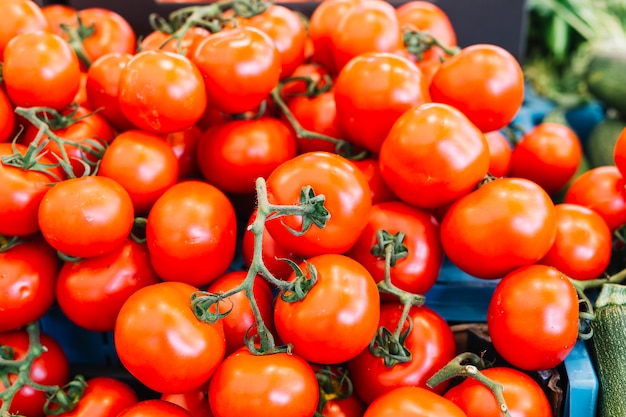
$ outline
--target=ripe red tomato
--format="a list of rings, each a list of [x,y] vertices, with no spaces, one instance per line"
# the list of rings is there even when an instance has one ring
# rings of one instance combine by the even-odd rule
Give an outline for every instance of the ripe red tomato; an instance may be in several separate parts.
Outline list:
[[[293,346],[293,352],[308,361],[321,364],[336,364],[344,362],[354,357],[367,347],[374,336],[378,327],[380,297],[374,280],[369,272],[357,262],[343,255],[327,254],[309,258],[305,263],[300,263],[300,268],[306,273],[307,265],[312,265],[317,272],[317,281],[302,301],[288,302],[279,297],[276,301],[274,315],[276,329],[282,341]],[[293,273],[291,279],[296,278]]]
[[[497,285],[488,307],[487,318],[488,329],[495,349],[505,361],[523,370],[546,370],[560,364],[574,347],[578,336],[578,323],[579,307],[578,298],[575,288],[565,275],[553,267],[542,265],[529,265],[515,269],[506,275]]]
[[[276,167],[296,156],[296,140],[292,131],[285,122],[275,118],[264,116],[257,119],[227,121],[208,128],[201,137],[198,143],[196,153],[197,162],[202,176],[211,184],[228,193],[253,193],[255,189],[255,180],[260,177],[266,178]]]
[[[135,54],[121,70],[118,85],[119,90],[118,99],[120,109],[124,116],[134,124],[137,128],[156,133],[170,133],[186,129],[195,124],[203,115],[207,105],[207,98],[202,75],[194,63],[188,58],[179,54],[158,50],[147,50]]]
[[[572,182],[565,195],[564,199],[564,203],[578,204],[592,209],[599,213],[604,219],[612,231],[626,223],[626,182],[619,169],[615,166],[601,166],[590,169],[579,176]]]
[[[405,363],[398,363],[390,367],[386,366],[383,359],[373,355],[369,349],[365,349],[357,356],[348,362],[348,366],[355,391],[360,398],[367,403],[372,403],[375,399],[396,388],[404,386],[418,386],[426,389],[426,381],[437,371],[452,359],[456,353],[456,347],[453,333],[446,321],[437,313],[428,306],[413,306],[410,311],[407,322],[403,327],[403,331],[407,330],[408,320],[412,322],[413,327],[405,341],[406,348],[410,351],[412,356],[411,360]],[[379,327],[383,326],[392,332],[396,329],[402,314],[403,306],[395,302],[382,304]],[[436,387],[433,391],[440,393],[446,388],[445,384]]]
[[[616,140],[613,151],[613,155],[615,164],[618,168],[623,177],[626,172],[626,129],[623,129],[620,134]]]
[[[60,110],[72,103],[80,87],[80,66],[76,54],[69,44],[63,38],[48,32],[37,31],[21,33],[12,38],[6,45],[4,49],[4,58],[2,72],[6,93],[15,107],[29,107],[42,106]]]
[[[508,367],[485,368],[481,372],[484,376],[501,385],[503,389],[503,396],[510,414],[519,417],[553,417],[552,407],[545,393],[540,385],[528,375],[514,368]],[[494,395],[484,384],[469,376],[464,381],[447,391],[443,396],[456,404],[470,417],[480,417],[488,415],[498,416],[501,410]]]
[[[348,140],[376,154],[380,152],[381,144],[398,118],[409,109],[430,101],[427,82],[418,67],[409,60],[396,54],[376,52],[362,53],[352,59],[341,69],[335,83],[334,88],[338,127]]]
[[[29,323],[40,319],[54,303],[54,287],[60,263],[56,253],[44,240],[38,236],[33,239],[25,241],[4,251],[0,251],[0,274],[3,284],[0,290],[0,332],[17,329]]]
[[[0,2],[0,14],[5,21],[0,28],[0,61],[2,61],[2,57],[6,46],[9,41],[18,34],[33,31],[51,31],[48,22],[39,5],[31,0],[7,0]]]
[[[87,385],[84,393],[77,405],[72,411],[56,414],[61,417],[116,417],[125,409],[135,404],[139,401],[137,394],[132,387],[120,379],[108,376],[95,376],[86,381]]]
[[[489,165],[489,153],[488,146],[483,134],[458,110],[446,104],[434,103],[425,103],[409,110],[400,116],[389,132],[380,149],[379,162],[382,176],[391,189],[402,200],[417,207],[432,209],[448,204],[473,190],[477,184],[487,173]]]
[[[269,95],[276,86],[280,78],[281,68],[280,53],[270,36],[256,28],[245,26],[230,29],[228,28],[209,36],[198,44],[191,59],[198,67],[203,77],[209,103],[225,113],[242,113],[256,109]]]
[[[178,161],[178,180],[194,178],[200,177],[199,170],[196,158],[196,153],[197,145],[203,133],[201,129],[197,124],[187,129],[178,132],[174,132],[166,135],[165,139],[172,149]]]
[[[208,400],[208,394],[206,389],[200,389],[196,390],[190,391],[184,393],[164,394],[160,395],[161,400],[169,401],[182,407],[190,413],[192,417],[213,417]]]
[[[463,271],[478,278],[491,279],[500,278],[517,267],[534,263],[544,257],[555,241],[557,230],[557,217],[553,202],[543,188],[529,180],[517,178],[500,178],[486,183],[471,193],[456,201],[447,211],[441,224],[441,239],[445,253],[452,262]]]
[[[280,353],[265,355],[255,355],[242,348],[224,359],[211,379],[208,392],[211,409],[214,417],[246,416],[250,417],[273,416],[296,417],[313,416],[318,402],[319,390],[315,373],[309,364],[296,354]]]
[[[369,221],[358,240],[345,254],[365,266],[377,283],[385,279],[385,269],[384,252],[382,258],[371,253],[372,248],[378,244],[377,232],[384,231],[393,234],[401,233],[405,235],[403,243],[408,253],[405,257],[399,258],[395,264],[390,269],[391,282],[401,289],[416,294],[425,294],[435,283],[439,275],[443,259],[443,251],[439,235],[439,223],[433,214],[425,210],[414,207],[399,201],[392,201],[373,205],[370,214]]]
[[[178,160],[172,148],[161,135],[136,129],[131,129],[120,133],[106,150],[100,164],[98,175],[110,178],[122,185],[132,200],[135,213],[140,214],[148,213],[155,201],[168,189],[178,181]]]
[[[158,49],[176,53],[181,53],[188,57],[192,56],[195,49],[199,43],[202,40],[211,34],[209,30],[200,26],[192,26],[185,31],[180,40],[180,52],[179,49],[178,40],[167,33],[157,30],[155,30],[149,33],[140,41],[140,50]]]
[[[83,47],[88,57],[92,62],[105,54],[111,53],[134,54],[137,47],[137,37],[130,23],[122,16],[114,11],[104,7],[89,7],[78,10],[78,16],[81,20],[84,26],[93,28],[93,33],[82,40]]]
[[[465,413],[455,404],[451,401],[424,388],[418,387],[410,386],[397,388],[381,396],[371,403],[365,412],[364,417],[380,417],[393,416],[416,417],[436,416],[439,417],[467,417]]]
[[[197,389],[207,382],[224,357],[226,345],[222,323],[210,324],[198,320],[190,306],[190,298],[197,288],[181,282],[162,282],[138,289],[129,297],[120,310],[115,326],[114,335],[115,348],[123,365],[132,375],[149,388],[161,393],[178,393]]]
[[[180,406],[171,402],[159,399],[147,399],[136,403],[126,408],[115,417],[193,417],[187,410]]]
[[[67,34],[60,25],[76,25],[77,10],[73,7],[64,4],[50,3],[44,5],[41,9],[49,25],[51,32],[62,37],[67,37]]]
[[[123,187],[113,180],[103,177],[88,176],[63,180],[47,191],[39,207],[38,218],[40,229],[43,236],[55,249],[69,256],[81,258],[101,255],[112,251],[120,246],[128,236],[132,228],[134,220],[134,213],[131,199]]]
[[[560,191],[576,173],[583,156],[582,146],[577,135],[570,127],[559,123],[546,122],[539,124],[523,135],[513,148],[511,157],[510,176],[530,179],[540,185],[550,194]]]
[[[103,332],[113,331],[116,318],[124,302],[138,289],[159,282],[158,278],[152,268],[146,246],[128,238],[119,247],[106,254],[71,262],[65,262],[58,275],[55,292],[60,308],[71,321],[81,327],[92,331]]]
[[[13,106],[4,90],[0,88],[0,142],[6,142],[12,139],[16,132],[16,128],[17,124]]]
[[[511,163],[512,148],[506,136],[497,130],[497,131],[488,132],[484,134],[485,138],[487,141],[490,155],[489,174],[495,177],[504,177],[509,175]]]
[[[596,212],[589,208],[575,204],[562,204],[555,205],[557,217],[557,232],[555,242],[546,255],[538,263],[552,266],[571,278],[585,280],[599,278],[608,266],[611,259],[613,240],[611,231],[602,217]]]
[[[223,192],[214,186],[196,179],[177,183],[160,196],[151,209],[147,219],[146,238],[152,264],[159,277],[166,281],[181,281],[198,287],[206,285],[224,273],[231,264],[235,254],[237,222],[233,205]]]
[[[337,399],[331,399],[327,401],[321,413],[322,417],[362,417],[366,408],[364,403],[354,394],[345,398]]]
[[[432,78],[430,86],[430,93],[433,101],[448,104],[460,110],[483,132],[489,132],[503,128],[511,122],[518,112],[522,104],[524,95],[524,79],[520,63],[512,54],[500,46],[489,44],[476,44],[465,47],[457,54],[446,59],[441,65]]]
[[[368,157],[362,159],[352,160],[353,164],[357,166],[358,169],[362,171],[366,178],[370,187],[370,189],[372,200],[372,204],[375,204],[388,201],[394,201],[399,199],[385,182],[382,176],[378,159],[377,157]]]
[[[39,357],[34,360],[30,372],[30,376],[33,382],[43,385],[50,386],[58,385],[63,387],[69,380],[70,372],[68,358],[59,343],[52,337],[44,333],[40,333],[39,341],[46,349]],[[45,417],[43,408],[46,401],[46,396],[44,392],[25,385],[15,395],[9,409],[10,414],[22,415],[30,417]],[[0,346],[10,346],[13,350],[15,360],[21,360],[26,357],[29,345],[29,336],[25,329],[0,333]],[[16,381],[17,376],[10,373],[8,377],[10,382]],[[6,388],[4,384],[0,384],[0,392],[4,392]]]
[[[25,236],[35,233],[39,230],[38,213],[39,205],[45,194],[57,180],[61,178],[62,174],[59,168],[51,168],[49,171],[52,175],[41,172],[13,166],[0,162],[0,216],[3,220],[0,224],[0,235],[11,236]],[[28,148],[21,144],[13,144],[6,142],[0,144],[0,157],[6,157],[14,153],[14,149],[23,156],[27,154]],[[44,155],[39,159],[40,163],[53,165],[55,161]]]
[[[304,235],[296,236],[283,225],[287,225],[294,230],[302,230],[302,217],[293,215],[267,221],[266,228],[279,246],[305,257],[328,253],[343,253],[355,243],[367,222],[371,205],[369,186],[363,174],[348,160],[338,155],[324,152],[311,152],[294,157],[277,167],[267,178],[268,200],[273,204],[287,205],[298,204],[302,188],[310,184],[316,195],[323,194],[326,198],[323,206],[330,212],[330,218],[323,229],[313,225]]]

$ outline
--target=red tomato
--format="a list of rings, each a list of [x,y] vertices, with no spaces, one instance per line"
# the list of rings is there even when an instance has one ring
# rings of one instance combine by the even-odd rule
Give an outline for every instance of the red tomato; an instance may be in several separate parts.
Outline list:
[[[339,129],[352,142],[378,155],[383,141],[398,118],[411,108],[430,101],[427,82],[418,67],[406,58],[391,53],[371,52],[361,54],[347,62],[339,73],[334,86],[334,92]]]
[[[300,267],[305,274],[308,265],[312,265],[317,273],[317,281],[303,300],[295,302],[286,302],[279,297],[276,301],[274,315],[276,329],[282,341],[293,346],[293,352],[310,362],[322,364],[336,364],[344,362],[354,357],[366,348],[376,333],[379,317],[380,299],[376,284],[371,275],[364,267],[354,260],[343,255],[327,254],[309,258],[305,263],[301,263]],[[296,278],[293,273],[291,279]]]
[[[321,413],[322,417],[362,417],[365,410],[365,404],[355,395],[351,395],[347,397],[339,399],[330,399],[325,405]]]
[[[402,242],[408,253],[406,257],[399,258],[395,264],[390,269],[391,282],[401,289],[416,294],[425,294],[435,283],[439,275],[443,259],[443,252],[439,235],[439,223],[433,214],[399,201],[392,201],[373,205],[370,214],[369,221],[357,242],[345,253],[367,268],[377,283],[385,279],[385,267],[384,252],[379,256],[375,256],[371,251],[374,246],[378,245],[377,233],[383,230],[393,235],[402,232],[405,236]]]
[[[298,204],[302,188],[310,184],[316,195],[323,194],[326,198],[323,206],[330,212],[330,218],[323,229],[313,226],[304,234],[297,237],[283,225],[287,225],[294,230],[302,230],[302,218],[298,216],[289,216],[267,221],[265,226],[280,247],[305,257],[328,253],[343,253],[355,243],[366,224],[371,206],[371,197],[367,181],[361,172],[348,160],[338,155],[324,152],[313,152],[297,156],[277,167],[267,178],[268,200],[273,204],[287,205]]]
[[[555,242],[546,255],[538,263],[552,266],[571,278],[585,280],[599,278],[608,266],[611,258],[613,242],[612,233],[605,221],[598,213],[589,208],[575,204],[556,204],[557,224],[557,232]]]
[[[540,385],[528,375],[514,368],[506,367],[487,368],[481,371],[484,376],[501,385],[503,390],[503,396],[510,414],[517,417],[553,417],[552,407],[545,393]],[[456,404],[470,417],[482,417],[488,415],[497,416],[502,412],[493,393],[482,383],[468,376],[464,381],[447,391],[443,396]]]
[[[86,381],[87,385],[84,393],[77,406],[71,411],[56,415],[63,417],[116,417],[125,409],[135,404],[139,401],[137,394],[131,386],[119,379],[107,376],[98,376],[90,378]]]
[[[116,318],[124,302],[138,289],[159,282],[158,278],[152,268],[146,246],[129,238],[114,250],[106,254],[73,262],[65,262],[58,276],[56,283],[56,298],[64,314],[74,323],[84,328],[92,331],[103,332],[113,331]]]
[[[189,180],[170,187],[156,202],[151,209],[147,219],[146,236],[152,264],[160,278],[166,281],[181,281],[198,287],[206,285],[224,273],[230,265],[234,257],[236,244],[236,218],[233,205],[223,192],[211,185],[197,180]]]
[[[207,98],[201,73],[194,63],[188,58],[179,54],[157,50],[147,50],[135,54],[120,71],[118,100],[121,113],[138,128],[156,133],[170,133],[186,129],[195,124],[203,115],[207,105]]]
[[[0,28],[0,60],[1,62],[5,47],[12,38],[21,33],[36,31],[49,31],[50,27],[46,18],[39,5],[35,2],[30,0],[3,0],[0,4],[0,16],[3,16],[4,21]]]
[[[69,44],[59,36],[43,31],[21,33],[15,36],[5,46],[2,73],[7,95],[15,107],[29,107],[42,106],[60,110],[71,104],[80,87],[80,66],[76,54]]]
[[[578,323],[579,307],[578,298],[575,288],[565,275],[553,267],[542,265],[529,265],[515,269],[506,275],[497,285],[488,307],[487,318],[488,330],[495,348],[502,358],[520,369],[532,371],[549,369],[561,363],[575,345],[578,335]]]
[[[545,256],[555,241],[557,229],[556,223],[557,217],[553,202],[548,195],[540,186],[529,180],[516,178],[501,178],[486,183],[473,192],[456,201],[447,211],[441,224],[441,239],[445,253],[452,262],[463,271],[478,278],[490,279],[499,278],[518,267],[535,263]]]
[[[538,125],[524,134],[514,147],[511,156],[510,176],[530,179],[540,185],[550,194],[560,191],[575,174],[582,159],[583,153],[582,146],[577,135],[570,127],[559,123],[545,122]]]
[[[489,174],[495,177],[501,177],[508,176],[510,171],[512,150],[511,146],[507,138],[500,131],[496,130],[497,131],[488,132],[484,134],[485,138],[487,141],[490,155]]]
[[[223,359],[226,345],[222,323],[208,324],[197,319],[190,306],[190,298],[197,288],[181,282],[163,282],[140,288],[129,297],[120,310],[115,326],[114,335],[115,348],[123,365],[132,375],[149,388],[161,393],[178,393],[197,389],[206,383]]]
[[[256,109],[269,95],[278,83],[281,72],[281,62],[280,53],[270,36],[258,29],[251,27],[239,27],[231,29],[225,29],[210,36],[199,43],[191,59],[198,67],[204,79],[208,101],[211,105],[226,113],[242,113]]]
[[[621,226],[626,223],[626,183],[619,169],[615,166],[600,166],[589,170],[583,173],[572,182],[565,195],[564,199],[564,203],[578,204],[592,209],[599,213],[604,219],[612,231],[616,230]]]
[[[182,407],[171,402],[159,399],[148,399],[139,402],[126,408],[115,417],[193,417],[190,413]]]
[[[401,49],[403,43],[400,25],[393,6],[389,2],[373,0],[365,0],[358,2],[344,12],[331,34],[331,50],[335,67],[338,72],[354,57],[367,52],[395,52]]]
[[[87,73],[87,78],[85,87],[87,98],[91,108],[95,109],[99,109],[99,114],[106,119],[116,128],[121,131],[133,128],[135,127],[124,115],[120,109],[118,96],[119,92],[118,84],[122,70],[133,56],[131,54],[115,53],[108,53],[93,61]]]
[[[286,123],[278,119],[265,116],[257,119],[243,120],[235,120],[217,124],[207,129],[198,142],[196,153],[197,162],[201,173],[206,180],[224,192],[233,193],[253,193],[255,189],[255,180],[260,177],[266,178],[276,167],[296,156],[296,138]]]
[[[58,385],[63,387],[69,380],[70,372],[68,358],[57,341],[46,333],[40,333],[39,341],[46,349],[39,357],[34,360],[30,372],[30,376],[33,382],[43,385],[50,386]],[[46,396],[44,392],[25,385],[16,394],[8,410],[10,414],[17,414],[32,417],[44,417],[44,412],[43,408],[46,401]],[[25,329],[0,333],[0,346],[10,346],[13,350],[15,360],[21,360],[26,357],[29,346],[29,336]],[[9,381],[14,382],[17,376],[9,373]],[[0,384],[0,392],[4,392],[6,388],[4,384]]]
[[[377,398],[366,410],[364,417],[388,417],[393,416],[414,417],[428,417],[432,416],[443,417],[467,417],[465,413],[455,404],[451,401],[426,389],[419,387],[412,387],[410,386],[397,388]]]
[[[167,33],[156,30],[147,34],[140,42],[140,50],[160,49],[166,51],[182,54],[189,57],[193,55],[193,53],[199,42],[211,34],[211,33],[208,29],[198,26],[192,26],[183,34],[180,40],[180,45],[178,45],[178,40]]]
[[[135,213],[139,214],[148,212],[156,200],[168,189],[178,181],[178,160],[171,146],[166,142],[162,136],[153,133],[135,129],[131,129],[120,133],[106,150],[100,164],[98,175],[110,178],[122,185],[132,200]]]
[[[348,362],[348,366],[355,391],[360,398],[367,403],[372,403],[375,399],[396,388],[404,386],[418,386],[426,389],[426,381],[437,371],[452,359],[456,353],[456,348],[454,336],[448,324],[438,313],[426,306],[413,306],[410,311],[408,320],[412,321],[413,328],[405,340],[405,346],[411,353],[412,357],[410,361],[405,363],[398,363],[390,367],[386,366],[383,359],[375,356],[367,349],[363,350],[360,354]],[[383,326],[392,332],[396,329],[402,314],[403,306],[395,302],[382,304],[379,327]],[[445,384],[437,387],[433,391],[440,393],[445,389]],[[407,331],[408,321],[403,327],[403,331]]]
[[[384,141],[380,150],[379,161],[382,176],[391,189],[401,200],[418,207],[432,209],[448,204],[473,190],[481,179],[486,175],[489,164],[489,155],[488,146],[483,134],[458,110],[446,104],[427,103],[412,108],[399,117]]]
[[[626,172],[626,130],[624,128],[616,140],[613,151],[614,160],[615,164],[618,168],[623,177]]]
[[[6,142],[13,139],[16,129],[17,124],[13,106],[5,92],[4,89],[0,88],[0,142]]]
[[[329,76],[328,70],[318,63],[304,63],[295,68],[290,77],[296,78],[305,77],[311,79],[314,84],[317,85],[324,84],[323,78]],[[288,102],[297,95],[302,95],[306,93],[307,84],[302,80],[295,79],[297,80],[283,83],[281,92],[287,102]]]
[[[256,324],[254,315],[248,299],[244,291],[240,291],[224,300],[219,303],[220,311],[231,311],[222,321],[226,339],[226,354],[229,355],[239,348],[244,346],[244,340],[247,332]],[[254,297],[261,315],[266,326],[270,332],[274,333],[273,314],[273,297],[272,290],[267,282],[262,277],[256,276],[254,283]],[[241,284],[247,275],[247,271],[233,271],[223,275],[209,285],[207,291],[213,293],[225,292],[234,288]],[[250,336],[254,335],[254,329],[251,330]]]
[[[103,7],[91,7],[78,10],[78,16],[85,27],[91,27],[93,32],[82,40],[83,47],[88,57],[92,62],[105,54],[111,53],[134,54],[137,46],[137,37],[130,23],[121,15],[113,11]]]
[[[465,47],[457,54],[446,59],[441,65],[434,75],[430,85],[430,93],[433,101],[448,104],[460,110],[483,132],[489,132],[503,128],[513,120],[522,105],[524,93],[524,78],[520,64],[512,54],[503,48],[493,44],[476,44]]]
[[[172,149],[178,161],[178,180],[187,179],[199,176],[199,169],[196,157],[197,144],[203,133],[199,126],[195,125],[187,129],[178,132],[174,132],[166,135],[165,139]]]
[[[310,365],[296,354],[280,353],[265,355],[253,355],[244,348],[226,357],[211,379],[209,387],[209,401],[213,415],[217,417],[244,416],[253,417],[270,416],[296,417],[313,416],[317,406],[319,391],[315,374]]]
[[[162,394],[160,398],[162,400],[169,401],[182,407],[190,413],[192,417],[213,417],[208,400],[208,393],[204,390],[195,390],[183,393],[169,394]]]
[[[0,235],[11,236],[23,236],[33,234],[39,230],[38,213],[39,206],[45,194],[62,174],[58,168],[53,168],[49,170],[52,175],[41,172],[13,166],[0,162],[0,216],[3,220],[0,224]],[[8,157],[14,153],[13,145],[22,156],[28,152],[28,148],[22,144],[0,143],[0,157]],[[44,155],[39,159],[40,163],[53,165],[55,161]]]
[[[74,7],[63,4],[50,3],[44,5],[41,9],[49,25],[51,32],[62,37],[67,37],[67,32],[63,29],[61,25],[67,25],[69,26],[76,25],[77,11]]]
[[[113,180],[103,177],[88,176],[70,179],[60,182],[48,190],[40,204],[38,214],[39,224],[42,235],[56,250],[73,257],[88,257],[101,255],[112,251],[120,246],[128,236],[133,226],[134,216],[131,199],[123,187]]]
[[[381,202],[398,200],[398,198],[384,181],[380,168],[379,162],[377,157],[368,157],[366,158],[352,161],[363,173],[368,181],[370,188],[372,200],[372,204],[382,203]]]
[[[23,242],[4,251],[0,251],[0,275],[3,283],[0,289],[0,332],[17,329],[41,318],[54,303],[54,285],[60,265],[56,252],[41,237]]]

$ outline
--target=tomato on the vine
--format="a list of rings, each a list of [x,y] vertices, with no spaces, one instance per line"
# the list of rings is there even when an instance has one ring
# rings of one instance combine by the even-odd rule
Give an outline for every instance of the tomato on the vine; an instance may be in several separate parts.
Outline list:
[[[467,417],[465,413],[455,404],[451,401],[425,388],[409,386],[394,389],[382,395],[369,405],[363,417],[382,417],[393,416],[416,417],[434,416],[441,417]]]
[[[18,34],[33,31],[50,31],[50,26],[41,8],[37,3],[30,0],[5,0],[0,3],[0,14],[3,18],[3,23],[0,27],[0,61],[1,61],[6,44],[14,37]]]
[[[51,32],[63,37],[68,35],[61,25],[72,25],[76,23],[77,11],[74,7],[65,4],[57,3],[46,3],[41,9],[49,25]]]
[[[90,35],[82,39],[82,44],[87,56],[92,62],[105,54],[111,53],[134,54],[137,47],[137,36],[131,24],[125,17],[114,11],[104,7],[89,7],[78,10],[77,14],[83,25],[91,31]],[[76,21],[74,26],[78,25]]]
[[[159,399],[147,399],[138,402],[122,410],[116,417],[193,417],[188,411],[181,406],[171,402]]]
[[[200,26],[192,26],[186,30],[180,39],[180,44],[178,43],[178,39],[167,33],[157,30],[152,31],[142,38],[140,45],[141,50],[157,49],[182,54],[189,57],[193,55],[193,53],[199,42],[211,34],[209,30]]]

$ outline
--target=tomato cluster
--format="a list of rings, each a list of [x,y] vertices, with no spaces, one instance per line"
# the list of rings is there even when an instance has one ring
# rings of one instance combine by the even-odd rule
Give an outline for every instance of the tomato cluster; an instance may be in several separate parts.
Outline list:
[[[446,259],[477,280],[498,280],[488,311],[487,325],[495,350],[510,366],[485,369],[483,375],[503,388],[503,397],[512,415],[541,417],[552,415],[547,397],[527,373],[559,366],[577,341],[579,328],[579,295],[575,284],[603,276],[611,260],[614,232],[626,222],[626,135],[617,142],[614,166],[596,168],[577,176],[583,155],[577,135],[566,125],[548,121],[513,137],[506,136],[523,102],[525,77],[512,53],[490,43],[458,47],[455,31],[444,11],[430,2],[414,0],[397,7],[378,0],[324,0],[306,21],[288,7],[251,0],[186,7],[154,20],[154,31],[140,38],[122,16],[101,7],[77,10],[61,5],[38,6],[30,0],[0,1],[0,57],[2,72],[0,98],[0,356],[10,364],[1,382],[31,380],[8,398],[9,386],[0,385],[2,410],[40,417],[66,406],[63,416],[384,416],[499,416],[501,406],[486,386],[470,378],[459,384],[429,384],[430,378],[454,360],[458,350],[451,325],[424,303]],[[121,364],[142,384],[160,395],[143,401],[121,381],[105,376],[69,384],[68,359],[52,338],[32,327],[56,303],[71,322],[93,332],[112,332]],[[17,366],[23,359],[33,361],[30,371]]]

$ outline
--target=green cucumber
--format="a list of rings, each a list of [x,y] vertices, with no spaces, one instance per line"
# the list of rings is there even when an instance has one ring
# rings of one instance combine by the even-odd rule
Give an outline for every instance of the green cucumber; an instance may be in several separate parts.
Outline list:
[[[626,387],[626,286],[618,284],[603,284],[595,304],[595,317],[592,339],[596,362],[597,372],[599,383],[598,408],[598,416],[607,417],[626,417],[626,395],[624,395],[624,387]]]
[[[584,144],[584,150],[591,168],[607,165],[614,165],[614,159],[613,152],[616,141],[622,131],[626,126],[626,122],[618,118],[607,115],[607,117],[595,125]]]
[[[626,73],[626,48],[604,48],[593,51],[587,67],[585,77],[585,82],[589,93],[606,106],[606,107],[615,109],[622,117],[626,117],[626,84],[623,79]]]

